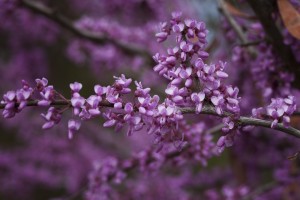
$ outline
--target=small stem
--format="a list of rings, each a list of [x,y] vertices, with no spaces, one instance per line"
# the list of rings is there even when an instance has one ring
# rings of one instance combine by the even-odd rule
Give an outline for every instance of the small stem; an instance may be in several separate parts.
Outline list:
[[[272,121],[269,121],[255,118],[242,116],[235,120],[238,122],[240,126],[258,126],[267,128],[271,129],[271,127]],[[292,127],[286,127],[281,123],[279,123],[272,129],[277,130],[292,135],[298,138],[300,138],[300,130],[297,129]],[[226,112],[225,111],[222,115],[218,115],[215,110],[213,106],[209,105],[204,105],[200,114],[205,114],[217,116],[222,117],[229,117],[233,115],[233,114]],[[195,113],[195,108],[179,108],[179,110],[183,113],[181,114]]]
[[[242,29],[239,25],[231,15],[226,8],[225,3],[224,5],[224,0],[219,0],[219,3],[220,9],[231,26],[236,33],[242,44],[246,44],[249,43],[247,39],[245,34]],[[252,56],[256,56],[256,53],[254,49],[250,46],[248,46],[248,50],[249,52]]]
[[[70,106],[66,106],[66,107],[61,109],[59,112],[61,114],[70,108],[72,106],[68,105]]]
[[[264,39],[262,40],[253,41],[246,43],[238,44],[238,46],[243,47],[255,46],[260,44],[264,42],[266,42],[266,40]]]
[[[56,91],[54,92],[63,100],[68,101],[62,94]]]
[[[223,122],[222,124],[219,124],[206,131],[207,134],[212,134],[220,132],[224,126]]]
[[[52,102],[51,103],[50,105],[56,106],[55,105],[59,106],[70,105],[70,100],[56,100]],[[35,106],[39,106],[38,104],[39,100],[30,100],[32,101],[28,101],[26,105],[28,107]],[[0,110],[3,109],[5,109],[6,104],[0,104]],[[21,103],[15,102],[15,107],[18,107],[20,104]]]

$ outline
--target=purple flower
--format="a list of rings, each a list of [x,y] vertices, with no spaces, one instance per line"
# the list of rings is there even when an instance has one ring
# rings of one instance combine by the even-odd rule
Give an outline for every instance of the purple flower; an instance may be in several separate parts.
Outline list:
[[[71,99],[71,105],[75,108],[80,108],[84,105],[85,101],[86,100],[77,93],[75,93],[73,97]]]
[[[106,121],[103,125],[103,127],[111,127],[115,125],[116,125],[117,121],[118,123],[118,119],[117,115],[110,110],[104,113],[103,114],[103,115],[106,120]]]
[[[183,52],[187,52],[186,53],[191,51],[193,48],[193,44],[190,44],[184,41],[183,40],[180,44],[180,48]]]
[[[127,79],[123,73],[121,76],[122,77],[113,77],[116,79],[114,84],[114,88],[121,94],[127,94],[131,92],[131,89],[127,87],[131,84],[132,80],[131,78]]]
[[[286,98],[281,98],[271,99],[271,103],[266,109],[267,115],[271,116],[274,119],[271,126],[272,128],[276,126],[281,120],[286,127],[289,127],[290,117],[296,109],[296,105],[293,96],[289,96]]]
[[[143,125],[141,116],[139,114],[135,114],[134,111],[134,109],[132,103],[126,103],[124,110],[126,113],[123,118],[128,125],[129,127],[127,133],[128,137],[129,136],[131,135],[133,131],[137,131],[141,129],[142,129]]]
[[[173,32],[178,33],[182,32],[184,30],[185,26],[183,23],[179,23],[174,25],[173,26],[172,28]]]
[[[41,115],[46,121],[42,127],[44,129],[49,129],[53,127],[54,125],[59,123],[61,119],[61,115],[57,109],[53,107],[50,107],[47,112],[46,114],[41,114]]]
[[[201,112],[203,104],[203,102],[205,98],[205,93],[201,92],[197,93],[193,93],[191,96],[191,100],[195,103],[196,107],[196,113],[199,114]]]
[[[28,83],[24,81],[22,81],[23,85],[23,88],[15,91],[9,91],[5,94],[3,95],[3,99],[1,102],[1,104],[5,104],[5,106],[3,112],[3,116],[6,118],[10,118],[14,117],[16,113],[20,112],[23,108],[25,108],[34,91],[33,88],[29,87]],[[16,106],[16,104],[17,103],[20,105]]]
[[[234,138],[235,134],[233,133],[229,133],[231,134],[228,134],[224,136],[222,136],[218,139],[217,144],[218,149],[219,153],[223,152],[225,148],[225,147],[229,147],[233,145],[234,141]]]
[[[81,122],[80,121],[71,119],[71,120],[68,121],[68,135],[69,139],[72,139],[75,132],[79,130],[81,125]]]
[[[144,97],[150,96],[149,95],[149,93],[151,89],[149,88],[143,88],[142,83],[140,82],[135,81],[136,88],[135,92],[135,96]]]
[[[86,103],[85,108],[87,111],[91,116],[95,116],[100,115],[101,111],[99,109],[99,104],[102,100],[101,96],[91,95],[87,100],[86,98],[87,105]],[[85,116],[86,119],[87,117],[87,115],[83,115]]]
[[[178,22],[179,22],[182,15],[182,12],[176,11],[171,13],[172,16],[172,20]]]
[[[99,85],[95,85],[94,88],[95,93],[99,96],[100,96],[106,93],[107,90],[106,87],[103,87]]]
[[[71,89],[73,93],[78,93],[82,88],[82,84],[77,82],[73,82],[75,83],[71,83],[70,86]]]
[[[157,42],[162,42],[166,40],[168,36],[168,33],[166,32],[158,32],[160,33],[156,33],[155,36],[157,38]]]
[[[44,89],[48,84],[48,80],[45,78],[41,78],[43,79],[37,79],[35,80],[37,84],[36,86],[37,90],[41,92],[41,91],[45,90]]]
[[[43,106],[49,106],[54,99],[55,95],[55,91],[53,87],[54,86],[47,86],[42,89],[44,90],[41,90],[40,95],[43,99],[38,102],[38,105]]]
[[[85,99],[82,97],[81,97],[79,93],[74,93],[72,98],[71,99],[71,104],[73,107],[73,111],[75,115],[78,115],[80,111],[80,109],[84,106],[85,102]]]
[[[3,114],[4,118],[10,118],[14,117],[17,112],[17,109],[15,107],[15,103],[16,93],[13,91],[8,91],[7,93],[3,95],[3,100],[1,102],[2,104],[6,104],[2,114]]]
[[[234,129],[235,125],[233,120],[229,117],[225,117],[224,119],[223,117],[223,121],[224,127],[223,126],[222,131],[226,133],[229,132],[229,131]]]

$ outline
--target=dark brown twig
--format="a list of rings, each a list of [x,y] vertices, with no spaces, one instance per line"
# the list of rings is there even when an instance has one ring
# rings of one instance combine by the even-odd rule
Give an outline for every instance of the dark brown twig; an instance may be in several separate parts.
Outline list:
[[[260,44],[264,42],[266,42],[266,40],[256,40],[258,41],[253,41],[245,43],[237,44],[241,47],[244,47],[255,46]]]
[[[231,26],[236,33],[239,39],[242,44],[246,44],[250,42],[247,39],[245,34],[240,26],[236,21],[231,15],[226,8],[225,3],[224,5],[224,0],[219,0],[219,6],[220,10]],[[255,51],[251,46],[247,46],[248,48],[249,53],[253,56],[256,56],[256,52]]]
[[[237,119],[236,120],[240,126],[258,126],[267,128],[271,128],[272,121],[254,118],[242,116]],[[280,123],[274,127],[274,130],[277,130],[294,136],[300,138],[300,130],[296,129],[292,127],[286,127],[281,123]],[[230,113],[225,112],[221,115],[218,115],[213,106],[209,105],[204,105],[202,109],[201,114],[214,115],[214,116],[223,117],[232,116],[232,114]],[[70,100],[67,101],[63,100],[56,100],[51,103],[52,106],[63,106],[70,105]],[[183,114],[195,114],[195,108],[189,107],[184,107],[182,108],[178,108],[181,112]],[[112,107],[115,106],[111,103],[107,101],[103,101],[98,105],[101,107]],[[27,103],[27,106],[38,106],[38,101],[36,100],[32,100]],[[4,109],[6,104],[0,104],[0,109]],[[15,106],[18,107],[20,103],[16,103]]]

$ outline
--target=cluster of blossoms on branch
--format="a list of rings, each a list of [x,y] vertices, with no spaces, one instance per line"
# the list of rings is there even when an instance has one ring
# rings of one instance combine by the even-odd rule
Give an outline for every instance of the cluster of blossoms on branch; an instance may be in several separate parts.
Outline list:
[[[290,117],[296,110],[296,104],[295,100],[293,96],[289,96],[285,98],[275,98],[271,99],[271,104],[269,105],[265,108],[259,107],[261,108],[254,108],[252,111],[252,116],[258,118],[263,118],[263,115],[267,115],[267,116],[272,118],[273,120],[271,127],[275,127],[278,123],[282,123],[285,125],[284,126],[288,127],[290,123]]]
[[[32,88],[28,86],[28,85],[24,80],[23,83],[23,88],[15,91],[9,91],[5,94],[3,95],[3,99],[1,102],[1,104],[5,104],[5,106],[2,114],[4,118],[10,118],[14,117],[16,113],[21,111],[27,104],[27,102],[30,98],[32,94],[33,90]],[[19,103],[18,107],[17,105],[16,107],[16,103]]]
[[[224,84],[222,80],[229,76],[224,71],[225,63],[221,62],[214,64],[205,64],[204,61],[209,55],[204,49],[206,45],[206,39],[207,31],[204,22],[199,22],[195,20],[188,20],[182,21],[180,13],[175,12],[170,22],[162,24],[162,31],[156,35],[159,42],[166,40],[168,35],[175,34],[177,46],[168,50],[168,55],[165,56],[158,53],[154,56],[154,60],[159,64],[154,67],[155,71],[162,75],[170,81],[166,89],[167,98],[161,103],[158,95],[150,96],[150,88],[143,88],[141,83],[135,81],[136,89],[133,93],[129,87],[132,81],[124,76],[116,77],[114,84],[106,87],[98,85],[94,87],[95,94],[85,98],[80,95],[82,84],[77,82],[70,84],[72,96],[69,100],[55,90],[52,85],[48,86],[48,82],[45,78],[36,80],[37,85],[34,89],[28,86],[26,82],[23,83],[23,88],[14,92],[11,91],[4,95],[4,100],[1,104],[5,104],[4,115],[6,118],[13,117],[15,113],[24,108],[29,100],[34,100],[32,97],[34,92],[38,92],[41,98],[37,100],[37,105],[42,106],[47,106],[61,100],[66,107],[72,107],[74,117],[77,116],[80,120],[74,119],[69,120],[68,126],[69,130],[69,138],[72,138],[75,131],[79,130],[80,126],[82,120],[87,120],[102,114],[106,120],[103,127],[110,127],[115,126],[116,130],[120,130],[124,125],[128,125],[128,135],[145,127],[147,128],[149,134],[154,134],[156,144],[170,141],[185,133],[179,128],[179,124],[183,119],[180,107],[196,107],[196,113],[200,113],[204,104],[213,106],[217,114],[221,116],[225,112],[231,113],[232,115],[223,119],[224,123],[223,132],[227,135],[222,137],[218,144],[221,148],[232,145],[234,137],[233,133],[227,134],[235,128],[234,119],[239,118],[239,104],[238,89]],[[60,121],[62,112],[66,110],[50,106],[46,114],[42,114],[46,122],[43,126],[44,129],[51,128]],[[124,96],[132,92],[135,100],[126,102]],[[105,110],[101,111],[104,106]]]
[[[165,91],[169,99],[173,101],[177,106],[196,106],[196,113],[200,113],[204,104],[209,104],[213,105],[217,114],[222,115],[224,111],[231,113],[233,116],[224,118],[224,122],[223,132],[227,133],[235,128],[234,119],[238,118],[240,114],[240,110],[239,105],[240,97],[238,97],[239,88],[224,84],[224,79],[228,78],[228,74],[224,71],[226,63],[222,62],[221,61],[215,64],[204,64],[209,55],[205,50],[207,44],[206,37],[208,32],[204,22],[200,22],[191,19],[181,20],[181,14],[177,12],[172,14],[172,20],[168,23],[166,22],[161,24],[161,32],[157,33],[156,36],[159,42],[166,40],[169,35],[174,34],[176,39],[177,46],[167,49],[168,55],[162,55],[158,53],[154,56],[155,61],[158,63],[154,69],[170,81]],[[233,138],[231,133],[227,135],[231,137],[226,137],[227,143],[219,142],[220,147],[231,145]]]

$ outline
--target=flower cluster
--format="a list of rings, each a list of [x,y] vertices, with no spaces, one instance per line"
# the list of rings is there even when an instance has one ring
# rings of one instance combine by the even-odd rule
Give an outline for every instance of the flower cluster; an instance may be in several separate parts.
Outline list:
[[[54,101],[55,97],[56,94],[54,89],[52,85],[49,85],[48,87],[48,80],[45,78],[41,78],[43,79],[36,79],[36,88],[39,93],[40,91],[40,97],[41,95],[42,99],[38,101],[38,105],[43,106],[48,106]]]
[[[94,88],[95,95],[91,95],[86,99],[79,94],[79,92],[82,88],[82,84],[77,82],[70,84],[70,89],[71,87],[72,93],[71,104],[73,108],[73,112],[75,116],[79,116],[80,120],[87,120],[92,118],[101,114],[100,107],[104,102],[116,109],[120,109],[123,108],[122,100],[121,95],[127,94],[131,92],[131,89],[128,87],[132,81],[131,79],[126,79],[125,75],[121,75],[121,77],[113,77],[116,79],[113,85],[105,87],[99,85],[95,85]],[[79,120],[70,120],[68,124],[69,130],[69,137],[72,138],[73,133],[78,130],[79,130],[81,123]],[[111,110],[103,115],[108,119],[104,124],[105,127],[107,127],[115,125],[117,121],[113,119],[116,114],[113,114]]]
[[[73,111],[73,116],[79,119],[70,119],[68,123],[68,132],[69,138],[72,138],[74,133],[79,130],[82,120],[87,120],[99,115],[102,113],[106,120],[103,126],[108,127],[115,126],[117,130],[121,129],[124,125],[128,125],[128,135],[135,131],[141,130],[145,125],[149,133],[154,134],[156,143],[160,143],[165,140],[168,141],[171,137],[168,133],[176,134],[178,123],[183,117],[173,102],[167,99],[162,103],[159,103],[159,98],[156,94],[152,97],[149,93],[151,88],[143,88],[141,83],[135,82],[137,90],[133,91],[135,102],[125,102],[123,96],[132,92],[129,86],[133,80],[125,77],[125,74],[119,77],[115,77],[115,83],[106,87],[95,84],[94,91],[96,93],[86,98],[80,95],[80,91],[82,88],[82,84],[77,82],[71,83],[70,87],[72,95],[70,101],[56,91],[52,85],[48,86],[48,80],[44,78],[42,79],[36,79],[36,86],[33,90],[24,80],[23,88],[15,92],[11,91],[4,95],[4,100],[0,103],[5,105],[3,115],[7,118],[12,117],[29,103],[39,106],[49,106],[48,112],[41,115],[46,121],[42,129],[48,129],[59,123],[61,119],[61,115],[66,109],[55,108],[55,105],[63,105],[68,106],[65,108],[71,107]],[[31,98],[34,92],[41,97],[35,99]]]
[[[44,129],[48,129],[52,128],[55,124],[58,124],[61,120],[61,114],[58,109],[57,109],[54,107],[50,107],[47,112],[48,113],[44,114],[42,113],[41,115],[46,121],[42,127]]]
[[[167,23],[163,23],[161,29],[163,31],[156,35],[159,42],[166,40],[168,35],[175,34],[178,46],[168,49],[168,55],[166,56],[157,53],[154,57],[154,60],[158,63],[154,68],[155,71],[167,78],[170,82],[166,90],[165,91],[169,98],[177,105],[196,105],[196,113],[200,113],[204,102],[214,104],[216,112],[220,115],[226,110],[234,114],[238,115],[240,110],[239,105],[238,89],[231,86],[227,86],[222,83],[229,75],[224,71],[225,67],[225,63],[221,62],[214,64],[205,64],[204,62],[209,54],[205,51],[207,31],[203,22],[199,22],[195,20],[186,20],[183,22],[180,18],[180,13],[173,13],[173,17],[169,24]]]
[[[38,91],[41,98],[36,105],[45,106],[49,106],[60,100],[68,107],[71,107],[73,111],[73,116],[80,119],[70,119],[68,123],[68,132],[69,138],[72,138],[74,133],[79,130],[82,120],[87,120],[102,114],[105,119],[103,126],[108,127],[115,126],[117,131],[127,125],[129,135],[146,127],[148,133],[154,135],[155,139],[155,143],[162,147],[163,143],[178,140],[182,140],[185,131],[178,129],[183,117],[179,108],[180,106],[196,107],[196,114],[201,113],[204,103],[214,107],[216,113],[222,116],[225,111],[231,113],[231,116],[223,119],[224,125],[223,130],[228,138],[233,138],[234,134],[228,134],[236,127],[233,120],[239,116],[239,104],[238,89],[224,84],[223,80],[227,78],[228,74],[224,71],[225,67],[225,63],[221,62],[214,64],[205,64],[204,62],[208,55],[204,48],[207,44],[206,39],[207,31],[204,22],[199,22],[191,19],[182,21],[180,13],[174,13],[170,23],[162,23],[162,32],[156,35],[160,42],[164,41],[168,35],[175,34],[176,38],[177,46],[168,50],[167,57],[158,53],[153,57],[158,64],[154,67],[154,71],[158,72],[170,81],[165,91],[168,97],[159,103],[160,99],[158,95],[150,96],[150,88],[144,88],[141,83],[135,81],[136,89],[133,93],[129,87],[133,79],[127,78],[123,74],[119,77],[115,77],[115,82],[111,85],[107,86],[95,85],[94,92],[96,93],[86,98],[79,94],[83,84],[76,82],[70,84],[71,94],[71,99],[69,100],[54,90],[53,86],[49,85],[47,79],[36,79],[37,85],[35,91]],[[47,113],[42,115],[46,122],[43,126],[44,129],[48,129],[60,122],[62,113],[66,109],[59,109],[55,107],[50,107]],[[130,94],[134,94],[134,101],[125,101],[124,95]],[[4,103],[15,100],[11,97],[6,99]]]
[[[152,97],[149,93],[151,88],[143,88],[142,84],[138,82],[135,82],[136,88],[134,92],[135,103],[128,102],[124,106],[124,113],[120,113],[118,110],[114,110],[110,109],[104,113],[104,117],[106,118],[106,122],[104,124],[105,127],[114,126],[118,129],[122,128],[126,123],[128,126],[128,130],[127,135],[131,135],[135,131],[141,130],[144,126],[147,127],[148,133],[155,135],[156,139],[155,140],[157,144],[167,139],[170,135],[166,133],[173,133],[178,128],[178,123],[183,117],[180,112],[175,105],[175,104],[167,99],[164,103],[159,104],[159,98],[156,94]],[[115,102],[114,107],[118,109],[123,108],[122,104],[118,104],[121,102]],[[108,99],[106,99],[111,103],[114,102]]]
[[[273,128],[279,123],[283,123],[284,126],[288,127],[290,122],[290,116],[295,112],[296,108],[296,104],[295,100],[293,96],[289,96],[285,98],[275,98],[271,99],[271,104],[266,107],[265,109],[261,107],[256,109],[256,108],[252,110],[252,116],[255,117],[259,118],[263,118],[264,113],[265,114],[273,119],[271,126]]]
[[[183,21],[180,19],[181,13],[173,13],[171,22],[161,24],[161,32],[157,33],[156,36],[159,42],[165,41],[170,34],[175,34],[177,46],[167,49],[167,55],[155,54],[154,59],[157,63],[153,70],[162,75],[170,81],[165,91],[171,101],[177,106],[195,106],[197,114],[201,112],[204,104],[212,105],[217,113],[217,114],[222,115],[225,111],[231,113],[232,117],[227,117],[223,119],[224,124],[223,131],[226,135],[223,139],[230,142],[226,142],[227,146],[232,143],[234,136],[228,133],[235,128],[234,119],[239,117],[240,111],[239,103],[240,99],[238,96],[239,88],[230,86],[224,84],[224,80],[228,78],[228,74],[224,71],[226,63],[222,62],[221,61],[215,64],[205,64],[205,60],[209,54],[205,51],[207,30],[206,31],[205,23],[194,20],[187,20]]]
[[[233,52],[232,59],[237,68],[241,65],[245,66],[245,71],[250,72],[255,83],[256,87],[260,89],[265,100],[269,101],[271,97],[278,96],[286,96],[290,94],[292,87],[292,83],[295,79],[295,75],[285,70],[284,63],[281,58],[277,54],[273,46],[266,40],[267,36],[262,25],[256,22],[254,23],[252,22],[248,24],[238,22],[242,26],[247,26],[250,31],[247,32],[247,38],[249,39],[249,43],[260,41],[253,47],[248,47],[260,53],[255,53],[248,51],[247,47],[236,47]],[[286,44],[290,46],[294,52],[295,58],[298,59],[297,53],[299,52],[299,46],[298,42],[294,41],[289,35],[285,33],[284,39]],[[230,39],[233,43],[235,40]]]
[[[272,127],[276,126],[279,122],[283,122],[283,123],[287,128],[289,125],[290,121],[290,117],[296,109],[296,103],[293,96],[289,96],[286,98],[281,98],[271,99],[271,103],[268,107],[267,105],[267,114],[272,117],[274,121],[272,123],[271,127]]]
[[[29,87],[28,83],[26,81],[22,81],[23,88],[22,86],[22,88],[15,91],[9,91],[5,94],[3,95],[3,99],[1,102],[1,104],[5,104],[4,111],[3,109],[3,114],[4,118],[10,118],[14,117],[16,113],[20,112],[27,104],[27,102],[31,97],[33,92],[33,88]]]

